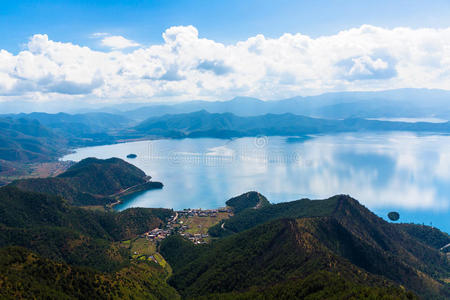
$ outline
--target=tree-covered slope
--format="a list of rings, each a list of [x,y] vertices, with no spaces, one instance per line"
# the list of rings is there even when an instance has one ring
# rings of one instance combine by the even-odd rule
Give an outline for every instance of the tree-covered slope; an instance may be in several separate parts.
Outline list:
[[[19,163],[26,163],[48,161],[53,160],[64,152],[65,147],[67,143],[66,139],[44,126],[36,120],[22,119],[0,118],[0,160]]]
[[[31,192],[22,191],[14,187],[7,186],[0,189],[0,247],[15,245],[27,248],[45,257],[77,265],[88,266],[102,270],[113,270],[128,263],[129,252],[117,246],[116,241],[133,238],[159,226],[172,214],[171,210],[135,208],[121,212],[100,212],[86,210],[70,206],[59,197]]]
[[[302,237],[298,239],[307,243],[306,249],[316,254],[325,249],[337,257],[344,259],[365,272],[386,278],[406,287],[425,297],[439,297],[444,298],[449,296],[449,287],[443,280],[450,277],[450,264],[447,258],[435,248],[429,246],[421,240],[392,224],[388,223],[375,215],[355,200],[347,196],[342,195],[323,200],[301,200],[271,205],[257,209],[246,209],[211,229],[210,233],[219,236],[230,235],[217,241],[207,252],[219,258],[217,262],[224,272],[233,272],[233,267],[226,271],[222,263],[236,266],[242,263],[232,257],[245,257],[238,252],[245,251],[245,247],[253,247],[254,253],[264,254],[271,248],[257,237],[264,231],[266,238],[277,220],[296,219],[296,234]],[[268,268],[272,265],[268,262],[255,261],[241,268],[252,270],[257,274],[267,274],[266,270],[254,269],[259,267]],[[179,277],[174,276],[174,284],[195,288],[202,283],[196,280],[192,283],[178,283]],[[201,258],[197,258],[191,263],[187,264],[186,269],[196,266],[207,274],[206,269],[202,269]],[[285,242],[277,240],[283,236],[280,232],[271,235],[272,244],[280,245]],[[290,251],[295,252],[292,243],[287,252],[277,251],[288,259]],[[224,247],[224,243],[230,243],[234,246]],[[231,258],[228,253],[236,251]],[[310,237],[316,242],[307,242]],[[184,274],[179,278],[189,278]],[[225,292],[209,290],[209,292]],[[259,232],[255,229],[264,228]],[[275,255],[268,253],[270,258]],[[207,279],[204,283],[208,282],[213,279]]]
[[[119,212],[102,212],[83,209],[71,206],[60,197],[21,190],[12,186],[0,187],[0,299],[173,299],[179,299],[178,293],[166,283],[167,271],[159,265],[152,262],[131,260],[129,249],[121,247],[119,241],[131,239],[160,226],[174,213],[169,209],[155,209],[135,208]]]
[[[210,234],[214,236],[223,236],[232,233],[240,232],[271,220],[283,218],[298,218],[303,217],[326,216],[331,215],[335,208],[336,208],[338,197],[334,197],[321,201],[305,199],[290,202],[286,202],[270,205],[266,205],[258,209],[251,209],[243,210],[224,222],[223,227],[221,223],[209,229]]]
[[[23,113],[19,114],[14,114],[4,115],[11,119],[21,119],[36,120],[43,125],[58,134],[67,138],[69,146],[73,147],[88,146],[112,143],[115,141],[113,135],[117,130],[125,128],[130,125],[130,121],[124,116],[100,112],[79,114],[72,114],[62,113],[52,114],[37,112],[27,114]]]
[[[313,234],[303,229],[294,219],[279,219],[255,227],[249,230],[222,239],[209,246],[195,246],[190,257],[175,250],[180,249],[184,254],[190,245],[174,249],[173,244],[182,243],[181,238],[175,237],[165,240],[161,246],[162,253],[174,267],[174,274],[169,281],[183,295],[191,297],[203,296],[207,299],[217,297],[222,294],[232,293],[226,297],[239,296],[249,299],[250,295],[257,296],[266,295],[269,289],[271,294],[281,293],[296,293],[313,294],[320,291],[326,293],[333,289],[337,295],[347,293],[353,288],[357,291],[361,291],[365,288],[369,291],[383,290],[382,295],[388,295],[387,291],[391,289],[406,299],[406,293],[389,281],[380,277],[373,275],[359,268],[327,249]],[[308,284],[302,282],[311,280],[308,276],[320,278],[320,274],[328,274],[326,280],[313,290],[308,290]],[[349,285],[333,286],[336,280],[344,281]],[[175,263],[180,259],[184,261],[180,264]]]
[[[72,266],[63,262],[58,262],[43,258],[24,248],[16,247],[0,248],[0,299],[156,299],[179,299],[178,293],[164,281],[167,275],[159,265],[144,262],[134,263],[116,272],[110,273],[103,273],[87,268]]]
[[[72,166],[65,172],[56,177],[19,180],[10,184],[24,190],[57,195],[62,197],[74,205],[86,205],[107,204],[115,201],[114,196],[117,194],[133,187],[141,186],[143,189],[162,188],[162,184],[158,182],[149,182],[145,173],[136,167],[118,158],[112,158],[104,160],[93,158],[87,158]]]
[[[277,284],[257,287],[254,287],[247,291],[237,291],[226,293],[216,293],[198,297],[199,300],[242,300],[265,299],[275,299],[284,300],[299,299],[322,300],[361,299],[406,300],[419,299],[415,294],[402,288],[390,284],[375,286],[363,283],[358,283],[353,280],[347,279],[335,273],[324,271],[316,271],[305,278],[288,280]]]
[[[413,224],[401,223],[395,225],[405,231],[410,235],[421,241],[425,244],[436,249],[440,249],[446,245],[450,244],[450,235],[442,231],[437,228],[425,225]]]

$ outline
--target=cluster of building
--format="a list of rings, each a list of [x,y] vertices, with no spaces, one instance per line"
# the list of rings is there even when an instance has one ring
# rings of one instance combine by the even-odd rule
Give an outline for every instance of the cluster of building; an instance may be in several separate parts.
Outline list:
[[[195,244],[205,244],[207,243],[206,239],[210,236],[207,234],[202,234],[198,233],[194,234],[182,232],[180,235],[188,239]]]
[[[201,217],[217,217],[218,212],[222,213],[223,212],[232,213],[232,209],[231,208],[223,207],[225,208],[213,209],[206,210],[196,209],[185,209],[181,211],[177,211],[176,213],[177,213],[179,217],[192,217],[196,216]]]
[[[203,244],[207,242],[206,240],[209,236],[208,234],[200,233],[196,233],[194,234],[186,232],[190,227],[178,219],[184,218],[201,217],[217,217],[218,213],[232,213],[232,209],[225,207],[225,208],[213,209],[208,210],[194,209],[185,209],[180,211],[176,211],[174,216],[170,218],[164,228],[156,228],[151,231],[144,234],[147,239],[154,241],[160,241],[172,234],[177,233],[191,241],[196,244]]]
[[[156,241],[158,240],[162,240],[164,239],[171,234],[171,230],[167,229],[164,229],[156,228],[151,231],[146,233],[145,235],[147,238],[147,239]]]

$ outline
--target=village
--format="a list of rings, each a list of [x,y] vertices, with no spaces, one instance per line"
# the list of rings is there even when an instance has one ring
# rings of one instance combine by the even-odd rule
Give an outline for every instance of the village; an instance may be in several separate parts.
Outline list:
[[[179,234],[196,244],[206,244],[209,240],[208,228],[220,222],[221,220],[229,218],[232,214],[232,209],[227,207],[222,208],[205,210],[199,209],[186,209],[179,211],[175,211],[175,215],[171,217],[163,228],[156,228],[144,234],[143,237],[144,237],[151,241],[160,241],[173,234]]]

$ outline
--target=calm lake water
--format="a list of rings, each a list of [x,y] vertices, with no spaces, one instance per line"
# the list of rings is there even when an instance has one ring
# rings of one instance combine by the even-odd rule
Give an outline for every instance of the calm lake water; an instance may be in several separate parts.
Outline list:
[[[400,221],[430,224],[450,233],[450,136],[440,135],[420,135],[408,133],[359,134],[355,133],[301,138],[271,137],[243,138],[228,140],[206,138],[196,139],[144,141],[76,149],[75,153],[65,156],[64,160],[78,161],[87,157],[107,158],[119,157],[141,168],[156,181],[164,182],[164,189],[144,192],[129,199],[119,206],[120,210],[130,207],[164,207],[177,209],[190,208],[214,208],[222,206],[227,199],[248,191],[255,190],[263,194],[273,203],[294,200],[302,198],[322,199],[337,194],[349,194],[385,219],[388,211],[399,211]],[[137,153],[137,159],[126,159],[129,153]]]

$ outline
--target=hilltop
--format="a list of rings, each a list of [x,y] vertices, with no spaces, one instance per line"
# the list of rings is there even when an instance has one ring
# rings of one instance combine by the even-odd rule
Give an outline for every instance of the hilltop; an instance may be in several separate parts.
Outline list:
[[[112,158],[104,160],[93,158],[87,158],[72,166],[65,172],[55,177],[28,179],[14,181],[11,185],[27,191],[31,191],[61,196],[71,204],[76,205],[104,205],[113,203],[123,196],[133,192],[158,188],[162,188],[162,183],[150,181],[150,177],[136,167],[118,158]]]
[[[232,207],[234,213],[238,213],[244,210],[249,208],[258,209],[265,206],[270,205],[270,202],[261,194],[257,192],[253,191],[251,191],[230,199],[226,201],[226,205]]]

